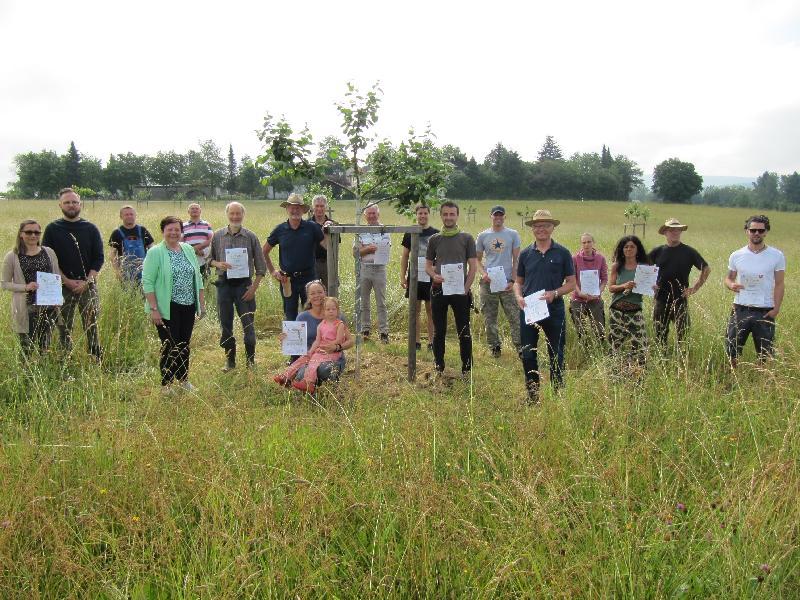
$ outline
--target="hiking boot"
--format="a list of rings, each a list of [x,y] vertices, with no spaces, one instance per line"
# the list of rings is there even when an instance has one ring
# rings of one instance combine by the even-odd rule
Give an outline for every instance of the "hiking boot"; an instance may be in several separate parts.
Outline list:
[[[198,389],[187,380],[180,382],[180,386],[185,390],[189,392],[196,392],[197,390]]]
[[[381,333],[380,335],[380,339],[381,343],[385,344],[389,344],[389,335],[386,333]]]
[[[501,348],[500,346],[496,346],[491,348],[491,356],[494,358],[499,358],[501,355]]]
[[[235,356],[234,354],[228,354],[226,358],[226,363],[222,370],[223,373],[227,373],[235,369],[236,365]]]

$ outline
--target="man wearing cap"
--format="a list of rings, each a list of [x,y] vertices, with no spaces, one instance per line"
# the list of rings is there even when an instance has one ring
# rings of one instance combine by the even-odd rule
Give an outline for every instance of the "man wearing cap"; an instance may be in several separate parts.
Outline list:
[[[267,271],[267,266],[256,234],[242,225],[245,214],[245,207],[238,202],[229,202],[224,209],[229,224],[213,233],[208,266],[216,268],[217,304],[221,330],[220,345],[225,350],[226,364],[222,371],[227,372],[235,368],[236,360],[236,340],[233,330],[234,309],[239,316],[242,326],[248,367],[254,367],[255,360],[256,337],[254,323],[254,315],[256,308],[256,292]],[[247,274],[236,273],[231,262],[229,250],[244,254],[247,264]]]
[[[496,206],[491,209],[492,226],[479,234],[476,241],[478,268],[480,275],[480,290],[481,310],[484,316],[488,345],[493,357],[498,358],[501,354],[501,344],[497,325],[498,317],[498,304],[501,304],[508,320],[513,343],[518,353],[520,348],[519,310],[513,292],[513,283],[522,241],[517,231],[505,227],[505,209],[501,206]],[[498,267],[502,268],[506,283],[505,289],[497,292],[491,292],[489,269],[497,271]]]
[[[442,230],[430,238],[426,252],[426,271],[431,279],[431,300],[434,331],[433,351],[436,373],[441,374],[446,366],[444,362],[448,307],[452,307],[459,340],[460,354],[462,365],[462,377],[471,374],[472,358],[472,344],[470,328],[471,289],[477,270],[476,248],[474,238],[469,233],[461,231],[457,224],[459,213],[458,205],[451,201],[445,201],[440,206],[440,215],[443,225]],[[453,293],[446,293],[443,288],[444,278],[441,274],[445,264],[456,273],[460,271],[464,281],[464,290],[446,290]]]
[[[376,256],[379,246],[390,246],[390,234],[383,232],[356,234],[354,251],[359,253],[361,262],[360,271],[360,289],[361,315],[360,322],[361,332],[364,338],[369,338],[371,326],[370,292],[374,291],[380,337],[382,343],[389,343],[388,313],[386,303],[387,266],[385,262],[378,263]],[[379,217],[380,212],[377,205],[371,204],[364,209],[363,213],[369,226],[380,226]]]
[[[749,240],[747,245],[731,254],[725,284],[728,289],[735,293],[734,303],[728,323],[726,335],[726,349],[732,368],[736,367],[738,358],[748,337],[751,333],[760,362],[772,355],[775,330],[775,320],[780,311],[784,295],[786,262],[784,254],[780,250],[766,245],[765,239],[770,229],[770,221],[766,215],[755,215],[748,218],[744,226]]]
[[[325,239],[320,225],[311,220],[304,220],[303,216],[309,208],[300,194],[293,193],[280,205],[287,210],[288,219],[274,228],[263,247],[263,252],[267,266],[273,278],[281,284],[284,316],[285,321],[295,321],[299,311],[299,306],[306,303],[306,284],[317,278],[316,267],[316,247]],[[280,269],[275,269],[270,257],[270,252],[275,246],[279,246],[279,261]]]
[[[538,364],[537,349],[540,328],[546,337],[550,368],[550,382],[556,388],[563,386],[563,368],[566,331],[566,316],[563,297],[575,288],[575,272],[571,253],[563,246],[552,240],[553,229],[561,223],[548,210],[540,209],[524,224],[531,227],[535,241],[521,252],[518,261],[514,291],[519,309],[521,336],[521,356],[526,384],[528,403],[537,403],[539,399],[540,376]],[[534,324],[526,324],[524,315],[525,297],[544,289],[543,299],[548,303],[549,316]]]
[[[656,338],[663,348],[667,343],[670,321],[674,321],[676,329],[676,340],[680,343],[684,342],[689,324],[688,303],[687,299],[701,288],[710,274],[710,267],[702,256],[693,248],[681,242],[681,235],[688,227],[675,218],[670,218],[659,229],[659,234],[666,236],[666,244],[657,247],[648,254],[652,263],[659,268],[657,283],[658,288],[653,303],[653,322]],[[689,276],[693,266],[701,272],[694,286],[689,286]]]

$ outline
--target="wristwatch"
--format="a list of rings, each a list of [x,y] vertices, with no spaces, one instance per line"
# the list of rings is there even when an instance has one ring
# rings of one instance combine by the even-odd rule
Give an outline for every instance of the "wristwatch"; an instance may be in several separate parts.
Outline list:
[[[558,299],[559,297],[559,293],[558,289],[555,289],[554,292],[554,299]]]

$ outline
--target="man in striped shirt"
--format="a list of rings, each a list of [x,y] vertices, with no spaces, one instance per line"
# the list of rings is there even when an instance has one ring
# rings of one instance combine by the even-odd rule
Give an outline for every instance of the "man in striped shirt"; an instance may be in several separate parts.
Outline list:
[[[201,219],[201,206],[197,203],[192,203],[188,207],[189,220],[183,223],[183,241],[193,246],[204,279],[208,278],[209,270],[209,265],[208,258],[210,251],[210,247],[213,236],[213,230],[210,224],[206,221]]]

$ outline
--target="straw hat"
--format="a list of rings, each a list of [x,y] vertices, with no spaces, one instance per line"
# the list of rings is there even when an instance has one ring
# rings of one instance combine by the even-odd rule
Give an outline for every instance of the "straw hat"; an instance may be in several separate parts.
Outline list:
[[[560,224],[560,220],[554,219],[551,214],[549,210],[544,209],[540,209],[536,211],[531,219],[525,222],[525,225],[530,227],[537,223],[544,222],[548,223],[552,223],[554,226],[558,226]]]
[[[658,233],[664,235],[667,229],[678,229],[682,231],[687,231],[688,225],[681,224],[679,220],[675,218],[670,218],[659,228]]]
[[[305,202],[300,194],[293,193],[288,196],[286,201],[282,202],[280,206],[285,208],[289,206],[301,206],[306,212],[310,207]]]

